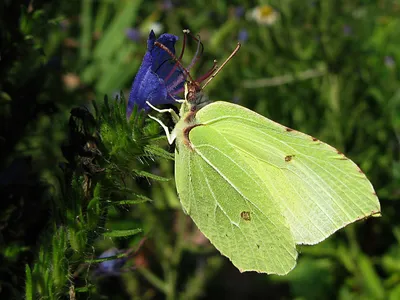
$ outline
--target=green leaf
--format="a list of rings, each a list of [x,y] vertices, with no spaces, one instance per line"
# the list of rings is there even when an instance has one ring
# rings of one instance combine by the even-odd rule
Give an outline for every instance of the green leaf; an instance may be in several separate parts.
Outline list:
[[[147,202],[151,202],[154,201],[148,198],[146,199],[128,200],[113,201],[109,201],[110,204],[113,205],[117,206],[118,205],[132,205],[139,204]]]
[[[150,173],[145,171],[139,170],[132,170],[132,171],[136,176],[141,177],[145,177],[151,179],[153,179],[159,181],[170,181],[170,179]]]
[[[138,229],[126,230],[116,230],[105,232],[103,235],[106,237],[115,237],[113,238],[127,237],[135,235],[144,231],[140,228],[136,228]]]
[[[92,8],[93,2],[90,0],[82,0],[81,5],[81,11],[82,11],[80,19],[81,19],[81,23],[82,31],[80,39],[80,45],[81,43],[80,52],[80,58],[85,61],[89,58],[91,45],[91,41],[92,37],[91,38],[92,16]]]
[[[389,298],[389,300],[395,300],[400,299],[400,285],[397,285],[394,289],[390,291]]]
[[[372,263],[368,257],[364,255],[360,255],[358,258],[358,262],[360,273],[363,279],[363,284],[366,290],[369,291],[370,296],[374,299],[385,299],[385,291],[381,281],[372,264]]]
[[[119,254],[106,257],[93,259],[87,260],[85,260],[85,262],[90,264],[95,263],[101,263],[107,261],[109,261],[126,257],[128,254],[125,252],[121,253],[119,253]]]
[[[25,285],[25,296],[26,300],[33,300],[33,288],[32,273],[30,268],[28,264],[26,264],[25,269],[26,280]]]
[[[144,146],[144,149],[147,154],[149,154],[163,158],[171,160],[175,159],[174,158],[173,154],[167,151],[166,151],[158,146],[152,144]]]
[[[102,38],[98,43],[95,49],[93,54],[95,58],[103,60],[108,60],[113,54],[119,50],[125,40],[125,36],[122,34],[124,30],[133,24],[138,12],[140,6],[142,1],[138,0],[136,1],[126,1],[124,7],[120,11],[118,17],[114,18],[113,22],[109,25]]]

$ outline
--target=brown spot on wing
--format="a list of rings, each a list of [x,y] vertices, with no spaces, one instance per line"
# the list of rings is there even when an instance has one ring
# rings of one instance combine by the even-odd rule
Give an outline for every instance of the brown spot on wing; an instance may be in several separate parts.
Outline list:
[[[285,162],[290,162],[293,158],[295,155],[289,155],[285,156]]]
[[[371,217],[377,217],[381,216],[381,212],[378,210],[379,211],[372,210],[370,214],[368,215],[364,215],[358,216],[356,220],[358,221],[360,220],[367,219]]]
[[[288,127],[286,127],[286,131],[289,132],[294,131],[294,130]]]
[[[343,160],[347,160],[347,157],[340,151],[336,149],[335,149],[338,155],[339,154],[341,157],[338,159]]]
[[[251,219],[250,211],[242,211],[240,214],[241,218],[246,221],[250,221]]]
[[[312,139],[314,142],[318,141],[318,139],[314,137],[312,137]]]

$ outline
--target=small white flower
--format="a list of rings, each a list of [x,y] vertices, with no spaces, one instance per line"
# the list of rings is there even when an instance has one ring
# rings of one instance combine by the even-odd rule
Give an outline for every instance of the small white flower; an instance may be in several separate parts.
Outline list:
[[[154,32],[157,36],[162,33],[164,28],[162,24],[158,22],[153,22],[149,24],[149,30],[146,31],[148,31],[153,30]]]
[[[269,5],[261,5],[254,8],[250,11],[247,14],[248,19],[254,20],[255,21],[259,24],[264,25],[271,25],[275,23],[279,17],[279,12],[277,12],[274,8]]]

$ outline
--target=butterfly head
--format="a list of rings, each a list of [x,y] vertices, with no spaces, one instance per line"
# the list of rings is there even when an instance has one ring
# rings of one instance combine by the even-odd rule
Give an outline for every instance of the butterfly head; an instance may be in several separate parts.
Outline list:
[[[194,81],[187,81],[185,84],[185,100],[190,103],[191,103],[195,102],[197,97],[198,97],[198,94],[202,92],[201,86],[200,86],[198,82]]]
[[[237,53],[240,48],[240,42],[231,54],[223,63],[219,68],[217,65],[216,59],[210,70],[198,78],[194,79],[188,70],[196,63],[203,52],[203,45],[200,40],[200,38],[192,35],[189,30],[184,30],[184,38],[187,35],[191,37],[196,41],[198,45],[196,53],[189,66],[186,69],[181,62],[182,54],[179,58],[165,45],[157,41],[154,42],[154,46],[158,47],[164,53],[169,56],[174,63],[171,74],[175,71],[179,71],[182,76],[178,78],[184,78],[187,80],[185,84],[185,94],[186,110],[188,107],[190,111],[194,113],[209,103],[208,97],[204,96],[203,90],[211,81],[223,68],[228,61]],[[201,85],[205,80],[205,84]],[[169,78],[170,74],[166,77]]]
[[[190,111],[194,111],[193,112],[197,111],[206,105],[210,103],[209,99],[205,94],[203,91],[202,87],[200,85],[197,81],[187,81],[185,84],[185,99],[190,109]]]

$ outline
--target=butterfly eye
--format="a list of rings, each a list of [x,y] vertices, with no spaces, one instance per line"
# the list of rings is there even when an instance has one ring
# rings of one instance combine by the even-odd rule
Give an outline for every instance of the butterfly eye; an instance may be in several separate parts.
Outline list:
[[[195,102],[196,98],[197,98],[199,93],[201,92],[201,88],[197,81],[190,81],[186,83],[185,88],[185,99],[190,103],[191,103]]]

